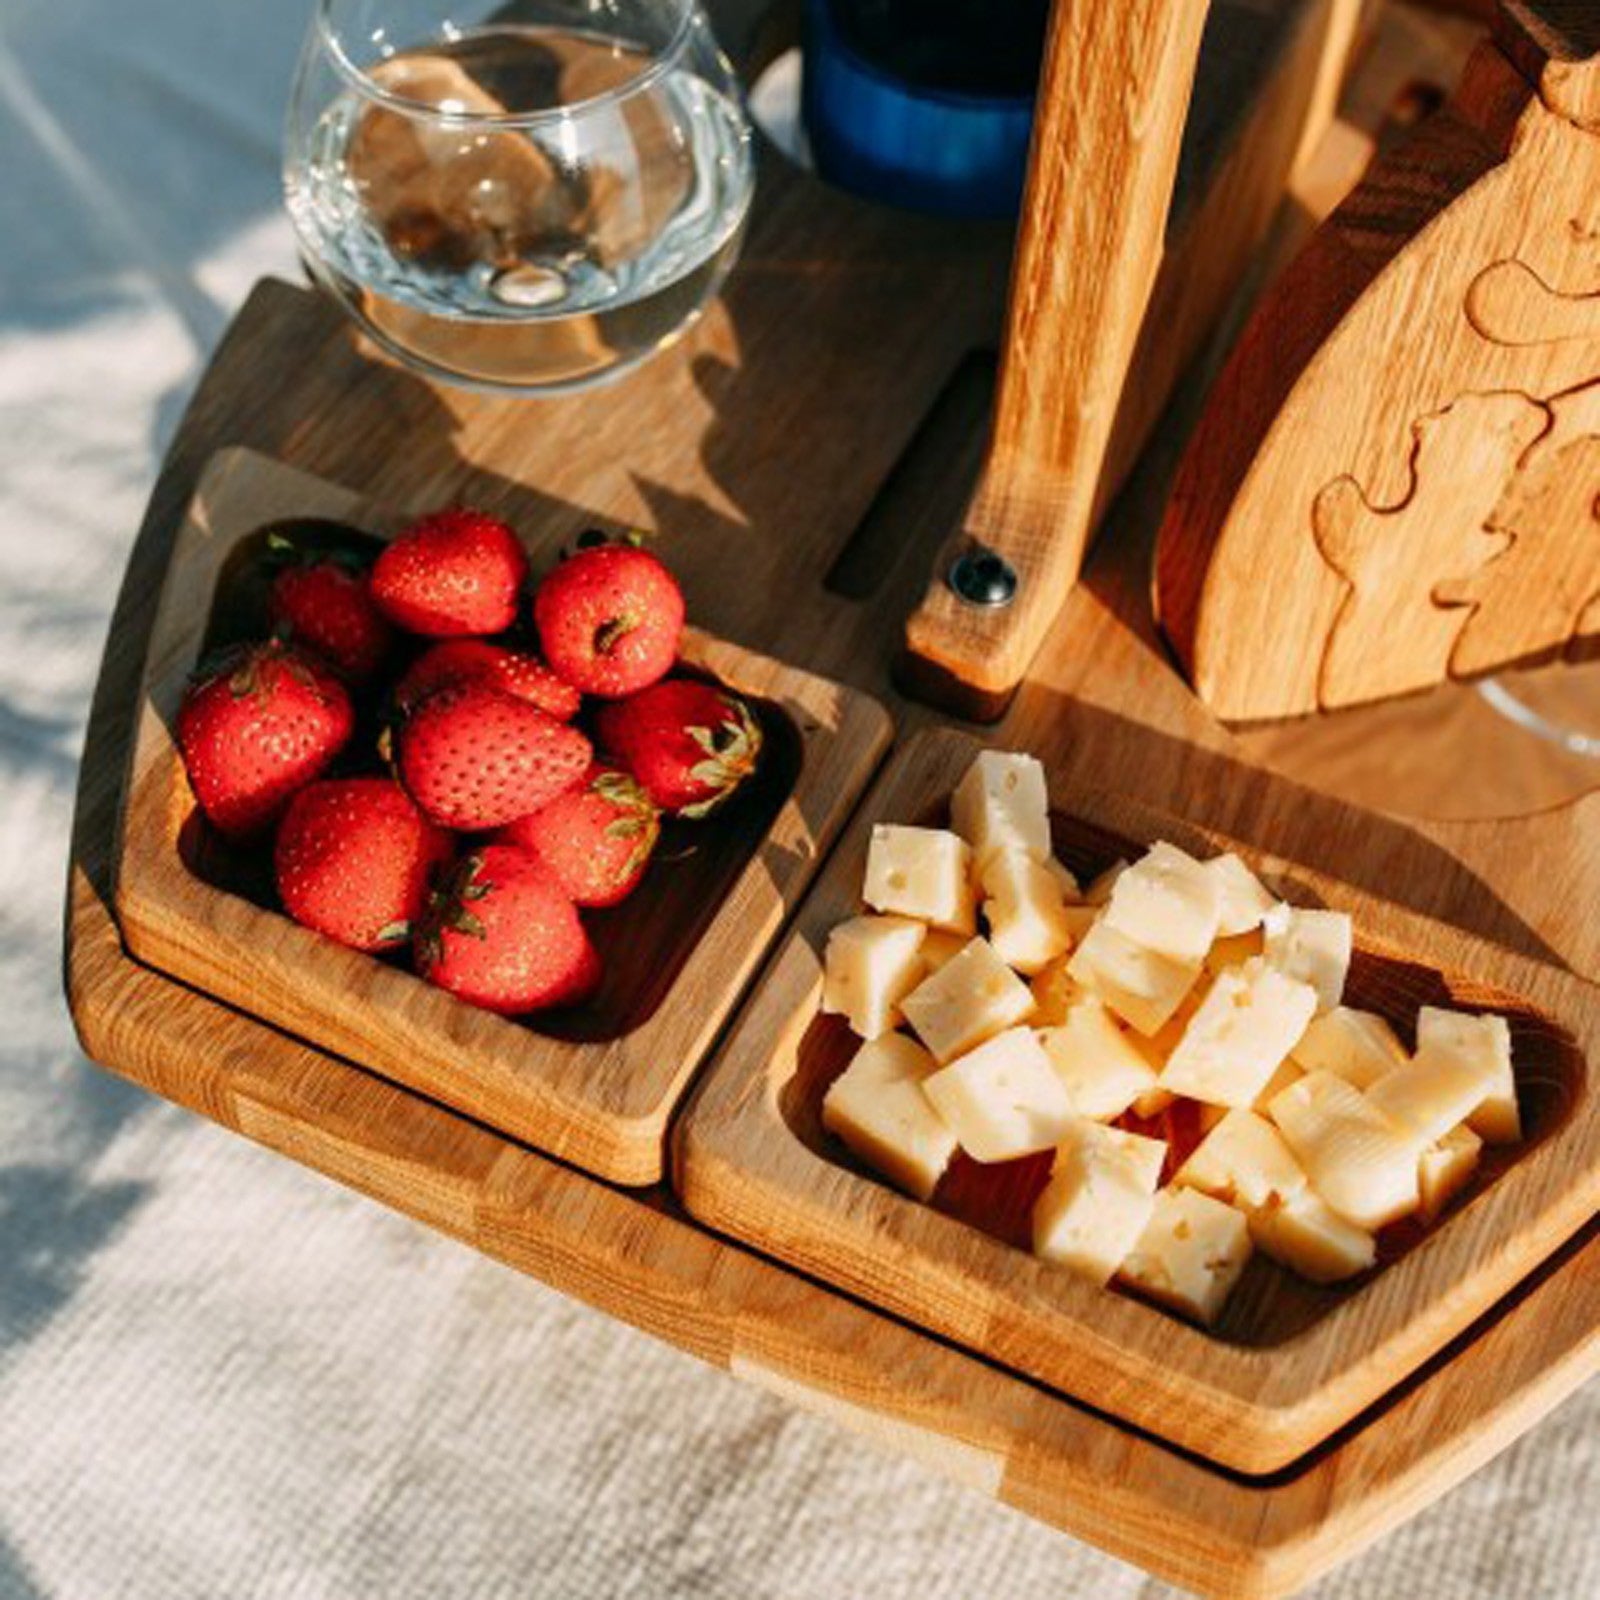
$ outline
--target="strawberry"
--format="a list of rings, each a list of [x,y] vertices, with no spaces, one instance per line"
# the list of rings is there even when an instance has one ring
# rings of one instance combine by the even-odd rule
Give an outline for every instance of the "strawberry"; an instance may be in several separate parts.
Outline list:
[[[177,717],[177,738],[195,795],[207,818],[224,834],[243,840],[270,829],[294,793],[319,776],[350,737],[354,718],[345,688],[318,661],[280,640],[230,651],[192,684]]]
[[[500,633],[515,620],[519,592],[528,570],[526,554],[509,526],[479,511],[459,508],[437,512],[411,525],[384,549],[371,572],[371,591],[377,606],[392,623],[413,633],[442,638]]]
[[[431,982],[476,1005],[509,1015],[580,1002],[592,992],[601,976],[601,965],[577,912],[549,871],[529,853],[510,845],[491,844],[466,857],[433,896],[415,947],[418,970]]]
[[[362,950],[377,950],[406,940],[424,908],[431,876],[453,853],[448,834],[429,823],[397,783],[383,777],[317,781],[293,796],[280,826],[275,847],[276,881],[283,906],[297,921],[341,943]]]
[[[276,558],[286,560],[272,582],[268,607],[275,630],[318,653],[342,678],[353,684],[367,683],[376,676],[394,643],[393,629],[373,602],[365,572],[341,553],[297,558],[289,541],[277,538],[270,541]]]
[[[581,693],[561,680],[533,655],[520,653],[480,639],[453,639],[434,645],[413,663],[395,688],[395,700],[403,714],[411,712],[422,700],[439,688],[465,682],[485,682],[524,700],[563,722],[572,720],[581,707]]]
[[[443,688],[424,700],[402,728],[397,741],[399,776],[429,819],[442,826],[468,832],[497,828],[535,810],[582,781],[593,756],[587,737],[523,700],[486,684],[466,683]]]
[[[755,769],[762,745],[762,731],[746,705],[736,696],[713,685],[690,679],[668,679],[601,710],[596,725],[601,748],[628,770],[664,812],[698,819],[723,803]]]
[[[605,544],[581,550],[563,562],[542,581],[534,597],[534,619],[544,657],[559,676],[585,693],[617,699],[638,692],[663,678],[675,662],[685,616],[684,597],[674,577],[653,554],[629,545]]]
[[[591,770],[584,787],[566,792],[530,815],[515,820],[497,834],[497,841],[522,847],[542,861],[566,893],[580,907],[608,907],[620,903],[638,886],[660,835],[660,820],[656,806],[634,779],[622,772],[598,764]]]

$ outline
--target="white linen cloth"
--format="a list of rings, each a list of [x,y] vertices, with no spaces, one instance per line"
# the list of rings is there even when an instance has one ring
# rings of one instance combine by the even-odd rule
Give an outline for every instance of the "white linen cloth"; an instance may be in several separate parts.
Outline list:
[[[0,1046],[0,1600],[212,1600],[216,1597],[828,1597],[1112,1597],[1167,1593],[1137,1572],[785,1406],[282,1160],[97,1072],[75,1050],[59,991],[60,900],[76,755],[113,593],[164,447],[209,348],[256,275],[295,270],[276,183],[279,122],[307,0],[3,0],[0,29],[0,957],[7,1020]],[[1600,1393],[1580,1396],[1451,1498],[1324,1585],[1324,1596],[1574,1597],[1600,1591]]]

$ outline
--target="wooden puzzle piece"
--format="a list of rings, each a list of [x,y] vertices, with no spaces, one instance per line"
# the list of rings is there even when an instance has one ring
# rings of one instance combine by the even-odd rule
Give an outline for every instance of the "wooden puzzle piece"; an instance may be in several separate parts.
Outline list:
[[[1600,293],[1568,294],[1552,287],[1521,260],[1505,260],[1490,265],[1473,282],[1467,298],[1467,315],[1477,331],[1485,338],[1508,347],[1550,344],[1583,339],[1600,339]]]
[[[1399,693],[1428,686],[1445,676],[1468,612],[1462,604],[1441,605],[1435,594],[1441,581],[1472,576],[1507,548],[1507,537],[1488,526],[1504,487],[1526,450],[1550,425],[1547,409],[1523,394],[1469,394],[1413,424],[1412,491],[1401,504],[1375,508],[1352,477],[1342,477],[1324,488],[1313,503],[1312,524],[1318,551],[1349,587],[1324,649],[1320,686],[1320,702],[1329,709],[1370,699],[1373,654],[1381,651],[1388,692]]]
[[[1530,659],[1560,651],[1569,638],[1581,640],[1600,629],[1600,385],[1599,381],[1549,401],[1550,425],[1524,454],[1488,521],[1489,529],[1507,534],[1512,542],[1504,553],[1467,578],[1441,583],[1434,593],[1440,605],[1474,607],[1451,653],[1450,670],[1455,677],[1480,674],[1514,659]]]

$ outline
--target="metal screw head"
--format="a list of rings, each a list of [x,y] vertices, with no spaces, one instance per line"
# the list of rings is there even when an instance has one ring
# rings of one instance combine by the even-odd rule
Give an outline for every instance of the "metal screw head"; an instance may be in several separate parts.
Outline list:
[[[998,554],[981,546],[970,549],[953,562],[946,576],[947,585],[964,603],[983,608],[997,609],[1010,605],[1015,598],[1020,582],[1014,568]]]

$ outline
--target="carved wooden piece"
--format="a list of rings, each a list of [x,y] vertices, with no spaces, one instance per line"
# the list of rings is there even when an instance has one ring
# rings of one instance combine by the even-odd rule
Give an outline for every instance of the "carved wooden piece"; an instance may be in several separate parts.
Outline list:
[[[640,891],[615,913],[590,918],[607,970],[597,997],[575,1013],[520,1022],[473,1008],[393,964],[337,946],[262,903],[247,868],[206,843],[170,729],[190,674],[205,653],[212,610],[246,575],[233,570],[264,527],[297,517],[324,518],[375,533],[396,532],[406,517],[246,451],[219,453],[203,476],[176,545],[152,635],[123,823],[117,882],[118,917],[134,955],[235,1005],[616,1182],[649,1185],[661,1176],[667,1118],[774,935],[797,903],[892,736],[887,713],[869,697],[693,631],[685,635],[683,660],[753,699],[768,727],[762,770],[746,793],[684,840],[671,841]]]
[[[1156,581],[1163,625],[1200,694],[1221,717],[1249,721],[1355,704],[1579,647],[1600,625],[1600,429],[1593,386],[1600,377],[1600,127],[1590,103],[1600,98],[1600,6],[1567,7],[1589,32],[1556,33],[1529,6],[1509,8],[1496,39],[1480,48],[1451,104],[1376,167],[1259,306],[1191,441],[1161,536]]]
[[[1091,532],[1126,477],[1183,370],[1236,291],[1298,160],[1325,128],[1368,0],[1216,0],[1202,51],[1206,7],[1196,0],[1111,6],[1092,0],[1058,0],[1041,93],[1041,110],[1016,260],[991,440],[983,473],[959,530],[938,555],[921,604],[908,623],[903,678],[917,693],[960,713],[991,721],[1004,708],[1077,576]],[[1244,84],[1245,117],[1215,124],[1216,106],[1195,111],[1184,159],[1205,162],[1208,139],[1224,150],[1203,190],[1181,189],[1170,218],[1173,178],[1197,51],[1202,73]],[[945,582],[951,564],[976,544],[1000,554],[1022,579],[1016,602],[1001,611],[961,603]]]

